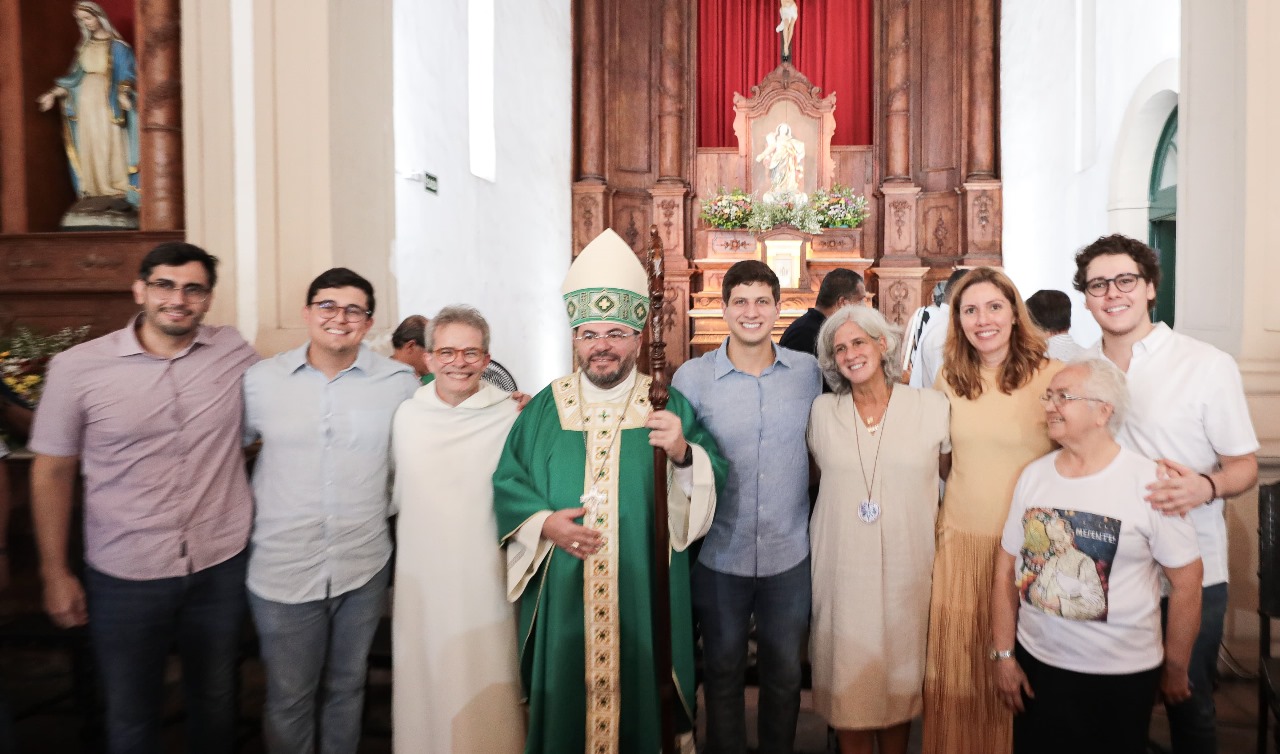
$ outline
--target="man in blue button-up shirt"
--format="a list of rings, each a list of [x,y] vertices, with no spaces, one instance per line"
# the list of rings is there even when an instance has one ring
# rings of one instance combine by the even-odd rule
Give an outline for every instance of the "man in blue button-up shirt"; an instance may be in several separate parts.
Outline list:
[[[361,341],[372,325],[374,298],[371,283],[350,270],[335,267],[312,282],[303,311],[310,341],[256,365],[244,375],[246,437],[264,441],[252,480],[256,508],[248,573],[249,602],[258,632],[266,676],[265,738],[268,752],[355,752],[359,741],[368,651],[385,604],[392,548],[388,530],[390,439],[394,412],[420,386],[411,367],[373,353]]]
[[[792,752],[800,701],[802,645],[807,634],[810,610],[808,462],[806,430],[811,402],[820,394],[821,374],[814,356],[773,345],[771,333],[780,312],[778,277],[768,266],[754,259],[735,263],[723,277],[724,316],[730,335],[720,348],[682,365],[673,378],[673,386],[686,396],[729,460],[729,474],[692,577],[694,611],[702,632],[704,652],[704,692],[707,714],[707,751],[742,753],[746,747],[744,687],[750,619],[755,614],[760,694],[758,722],[759,753],[778,754]]]

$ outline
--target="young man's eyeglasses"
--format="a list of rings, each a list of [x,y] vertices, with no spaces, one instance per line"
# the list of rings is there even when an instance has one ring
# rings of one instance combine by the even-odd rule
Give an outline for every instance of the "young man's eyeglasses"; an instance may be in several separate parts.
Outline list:
[[[432,355],[443,364],[449,364],[461,357],[464,363],[469,364],[474,364],[481,360],[485,355],[485,351],[474,348],[461,349],[447,348],[441,348],[431,351]]]
[[[1046,390],[1039,398],[1040,402],[1045,406],[1052,404],[1060,411],[1066,403],[1077,401],[1089,401],[1103,403],[1107,403],[1101,399],[1089,397],[1072,395],[1064,391]]]
[[[603,334],[589,331],[573,336],[574,340],[588,343],[601,342],[606,341],[610,343],[621,343],[632,337],[640,335],[635,331],[612,330]]]
[[[1105,296],[1110,285],[1114,284],[1118,291],[1126,293],[1133,291],[1139,280],[1143,279],[1144,275],[1133,273],[1125,273],[1109,278],[1097,278],[1087,281],[1085,287],[1088,294],[1097,297]]]
[[[336,317],[340,311],[343,315],[343,321],[354,323],[364,322],[373,313],[354,304],[343,307],[330,299],[317,302],[312,302],[307,305],[317,311],[321,318],[327,320]]]
[[[173,281],[166,279],[152,281],[144,281],[145,285],[156,294],[167,299],[176,291],[180,292],[183,299],[195,303],[203,303],[211,296],[211,288],[193,283],[179,287]]]

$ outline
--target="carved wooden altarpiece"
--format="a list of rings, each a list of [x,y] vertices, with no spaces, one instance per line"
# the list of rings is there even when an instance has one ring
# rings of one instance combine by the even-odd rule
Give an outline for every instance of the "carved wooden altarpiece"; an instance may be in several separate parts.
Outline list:
[[[775,324],[774,337],[778,337],[792,321],[813,306],[823,277],[832,269],[843,267],[863,272],[875,261],[864,253],[862,228],[827,228],[814,236],[783,225],[759,234],[743,230],[723,230],[695,225],[695,267],[702,272],[700,289],[693,291],[691,356],[716,348],[729,331],[722,317],[721,280],[730,266],[745,259],[758,259],[774,269],[782,284],[782,314]],[[715,176],[742,176],[740,182],[719,184],[740,186],[758,202],[773,187],[766,166],[757,158],[767,147],[767,140],[784,123],[794,138],[806,145],[799,185],[804,194],[832,187],[837,169],[831,142],[835,129],[836,95],[826,95],[790,63],[783,62],[752,89],[750,95],[734,94],[736,151],[699,150],[699,168]],[[717,191],[700,172],[697,180],[703,197]],[[864,195],[871,187],[865,183],[856,186]]]
[[[826,270],[839,265],[865,271],[877,305],[891,321],[903,323],[952,267],[1001,263],[1002,192],[998,143],[998,76],[999,4],[994,0],[873,0],[873,145],[830,145],[826,180],[848,186],[867,197],[869,214],[862,228],[842,233],[827,232],[810,239],[799,287],[782,294],[784,313],[804,311]],[[755,253],[754,240],[702,228],[697,220],[699,201],[729,187],[756,187],[750,143],[726,148],[700,148],[695,144],[698,0],[576,0],[574,6],[575,152],[572,216],[574,255],[604,227],[613,227],[643,255],[649,223],[657,225],[664,244],[666,269],[667,360],[673,367],[718,340],[719,277],[732,262]],[[815,156],[806,177],[816,182],[824,169]]]

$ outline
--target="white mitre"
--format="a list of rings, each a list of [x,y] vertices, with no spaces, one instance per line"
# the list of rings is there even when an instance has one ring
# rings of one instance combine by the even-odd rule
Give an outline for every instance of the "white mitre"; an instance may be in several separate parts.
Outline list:
[[[650,300],[648,294],[648,277],[643,265],[626,241],[611,229],[606,229],[583,249],[571,266],[563,283],[562,292],[571,327],[589,323],[619,323],[636,330],[643,330],[647,322]]]

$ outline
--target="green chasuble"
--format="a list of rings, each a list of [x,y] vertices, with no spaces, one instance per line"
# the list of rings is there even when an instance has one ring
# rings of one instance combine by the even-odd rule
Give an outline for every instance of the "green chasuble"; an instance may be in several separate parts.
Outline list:
[[[581,522],[604,533],[607,545],[584,562],[554,547],[531,573],[520,594],[518,637],[522,680],[530,711],[526,752],[548,754],[659,753],[661,732],[653,652],[651,571],[653,552],[653,452],[644,423],[649,412],[648,377],[638,374],[635,387],[624,402],[582,405],[577,373],[553,382],[527,404],[512,429],[494,475],[494,502],[500,540],[507,548],[508,561],[549,545],[528,527],[517,535],[523,523],[554,509],[592,507]],[[677,715],[677,728],[691,731],[695,701],[692,610],[689,591],[690,565],[687,552],[670,553],[670,591],[673,661],[681,710]],[[721,487],[727,465],[708,431],[698,424],[688,401],[673,389],[667,409],[681,417],[685,439],[695,447],[695,488]],[[683,531],[687,523],[673,506],[673,531]],[[678,483],[669,476],[669,487],[682,498]]]

